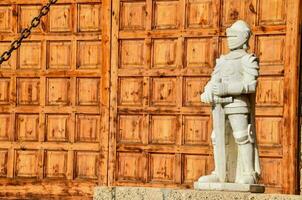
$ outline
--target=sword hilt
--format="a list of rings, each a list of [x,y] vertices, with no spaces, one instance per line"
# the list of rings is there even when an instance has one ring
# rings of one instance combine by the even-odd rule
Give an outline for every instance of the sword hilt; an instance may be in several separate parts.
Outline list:
[[[233,97],[221,97],[215,96],[213,97],[214,103],[220,104],[225,103],[232,103],[233,101]]]

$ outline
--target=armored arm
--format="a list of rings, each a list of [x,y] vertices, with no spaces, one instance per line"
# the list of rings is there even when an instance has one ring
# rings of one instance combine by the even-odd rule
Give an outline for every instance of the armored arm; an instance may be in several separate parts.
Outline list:
[[[238,82],[234,82],[229,84],[225,86],[225,94],[228,95],[237,95],[244,94],[255,93],[256,89],[257,82],[257,78],[259,74],[258,69],[259,71],[259,67],[257,59],[253,54],[245,55],[242,59],[242,72],[243,76],[242,81]]]

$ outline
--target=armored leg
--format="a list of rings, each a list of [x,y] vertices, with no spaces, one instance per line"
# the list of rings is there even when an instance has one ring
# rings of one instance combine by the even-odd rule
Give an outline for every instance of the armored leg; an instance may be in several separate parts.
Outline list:
[[[242,173],[240,177],[236,177],[236,181],[235,182],[243,184],[252,184],[256,183],[256,175],[254,167],[254,153],[253,138],[251,137],[250,126],[248,123],[248,118],[247,114],[233,114],[228,116],[228,117],[230,121],[233,132],[233,135],[237,144],[238,144],[238,150],[240,159],[240,163],[242,167]]]
[[[213,131],[211,135],[212,144],[213,144],[214,160],[215,168],[210,175],[202,176],[198,179],[198,182],[209,183],[214,182],[212,183],[217,182],[219,182],[219,179],[216,168],[217,164],[217,154],[215,138],[215,132]]]

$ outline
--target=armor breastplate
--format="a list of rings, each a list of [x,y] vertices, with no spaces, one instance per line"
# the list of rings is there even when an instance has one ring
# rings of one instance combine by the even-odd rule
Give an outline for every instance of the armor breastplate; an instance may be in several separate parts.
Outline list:
[[[242,68],[241,59],[239,58],[240,59],[228,60],[224,60],[221,64],[221,69],[219,72],[219,78],[220,78],[222,83],[238,82],[242,81],[243,77],[242,72]]]

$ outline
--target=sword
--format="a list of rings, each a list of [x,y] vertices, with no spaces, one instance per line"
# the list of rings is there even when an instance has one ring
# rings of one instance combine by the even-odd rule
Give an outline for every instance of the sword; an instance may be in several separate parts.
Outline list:
[[[220,182],[225,182],[226,180],[226,159],[225,138],[225,113],[222,106],[223,103],[229,103],[233,102],[233,97],[223,97],[213,96],[213,103],[214,101],[213,108],[213,112],[212,110],[213,116],[213,128],[215,133],[216,149],[217,154],[215,160],[215,167],[217,170],[218,177]]]

